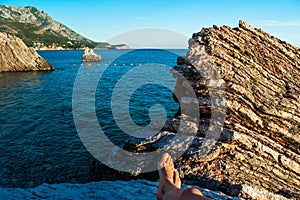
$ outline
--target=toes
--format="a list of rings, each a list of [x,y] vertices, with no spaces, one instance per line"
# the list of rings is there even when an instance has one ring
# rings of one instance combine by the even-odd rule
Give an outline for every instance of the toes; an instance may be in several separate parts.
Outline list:
[[[158,165],[159,171],[160,181],[161,181],[166,178],[167,179],[173,184],[174,180],[173,182],[174,176],[173,178],[174,165],[173,161],[171,157],[168,153],[164,153]]]
[[[166,193],[173,190],[180,189],[181,187],[181,182],[178,171],[174,168],[174,164],[172,159],[170,155],[168,153],[164,153],[159,163],[158,164],[159,178],[160,182],[156,195],[157,200],[162,200],[162,199],[165,194]]]
[[[169,158],[168,156],[165,164],[167,165],[164,167],[167,167],[171,169],[175,168],[174,167],[173,161],[170,155]]]
[[[162,156],[162,157],[158,165],[159,170],[160,169],[166,166],[167,161],[170,157],[168,153],[164,153]]]
[[[179,176],[179,172],[175,169],[173,173],[173,182],[176,187],[181,188],[181,181]]]
[[[175,184],[177,180],[177,176],[176,178],[177,174],[177,170],[174,170],[173,173],[173,183]]]

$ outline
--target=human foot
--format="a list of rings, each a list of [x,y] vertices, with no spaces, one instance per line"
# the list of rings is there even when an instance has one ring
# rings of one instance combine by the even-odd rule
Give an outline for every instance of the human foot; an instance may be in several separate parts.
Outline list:
[[[161,200],[164,194],[171,191],[180,189],[181,185],[181,181],[179,177],[179,173],[178,172],[174,167],[173,161],[171,157],[168,153],[164,153],[161,160],[158,164],[159,174],[160,179],[160,183],[157,191],[156,196],[158,200]]]

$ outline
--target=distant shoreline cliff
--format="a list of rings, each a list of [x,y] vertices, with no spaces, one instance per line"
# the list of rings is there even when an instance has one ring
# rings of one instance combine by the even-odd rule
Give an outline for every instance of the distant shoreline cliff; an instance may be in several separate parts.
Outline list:
[[[59,50],[83,50],[83,52],[86,48],[87,47],[81,48],[71,48],[55,47],[56,48],[48,47],[42,47],[40,48],[35,48],[36,50],[41,51],[50,51],[54,50],[52,51]],[[125,45],[109,45],[112,47],[103,48],[99,48],[95,47],[94,50],[126,50],[130,49],[127,45],[123,44]]]

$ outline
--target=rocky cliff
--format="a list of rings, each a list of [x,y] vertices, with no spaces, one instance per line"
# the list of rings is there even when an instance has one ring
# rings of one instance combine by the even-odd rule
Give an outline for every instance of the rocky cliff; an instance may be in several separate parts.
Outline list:
[[[182,105],[193,100],[189,100],[182,91],[184,79],[192,86],[198,99],[200,114],[200,120],[197,125],[192,121],[189,126],[198,128],[197,137],[187,152],[176,161],[176,165],[185,181],[205,187],[220,190],[228,194],[245,198],[260,199],[269,199],[300,198],[300,96],[300,49],[272,36],[260,29],[253,28],[244,21],[240,21],[238,28],[231,28],[227,26],[208,28],[203,28],[199,33],[195,33],[189,42],[189,51],[185,58],[178,58],[178,66],[174,67],[173,74],[178,77],[175,92],[180,95],[175,98]],[[129,146],[134,145],[133,151],[144,151],[162,148],[166,137],[170,137],[178,131],[178,123],[187,118],[180,110],[174,120],[167,123],[163,132],[154,137],[135,144],[131,141]],[[203,154],[203,148],[207,141],[216,140],[213,146],[207,153]]]
[[[0,72],[17,71],[49,71],[54,69],[50,64],[39,55],[37,53],[33,48],[28,48],[20,38],[4,33],[0,33]]]

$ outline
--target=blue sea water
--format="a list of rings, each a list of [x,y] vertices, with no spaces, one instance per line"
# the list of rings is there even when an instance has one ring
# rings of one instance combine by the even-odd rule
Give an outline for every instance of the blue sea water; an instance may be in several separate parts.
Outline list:
[[[90,89],[88,75],[102,74],[100,75],[95,94],[95,109],[99,124],[111,141],[120,146],[129,136],[120,128],[120,124],[116,123],[112,110],[112,99],[113,93],[121,79],[127,79],[120,87],[135,89],[130,96],[128,107],[132,121],[140,126],[147,126],[150,122],[149,111],[153,105],[162,105],[166,111],[167,118],[171,118],[178,109],[178,105],[172,98],[172,90],[164,86],[164,83],[168,85],[175,85],[175,78],[166,75],[165,68],[160,68],[155,72],[149,72],[151,66],[175,66],[177,57],[186,54],[187,50],[166,50],[144,49],[142,50],[109,50],[97,51],[102,57],[102,61],[98,63],[83,64],[80,59],[84,51],[42,51],[38,53],[54,66],[56,70],[51,72],[32,72],[0,73],[0,180],[0,187],[32,187],[43,183],[86,182],[91,164],[95,160],[82,143],[76,129],[73,116],[72,103],[74,84],[79,72],[83,69],[87,76],[86,80],[82,85],[82,96]],[[137,87],[137,80],[143,82],[152,73],[160,84],[150,83],[145,82],[141,87]],[[140,69],[133,82],[126,75],[134,69]],[[120,116],[118,122],[122,121],[123,112],[120,108]],[[123,96],[122,92],[115,94]],[[88,120],[89,116],[83,116]],[[84,106],[80,109],[85,110]],[[139,136],[143,137],[141,132]]]

